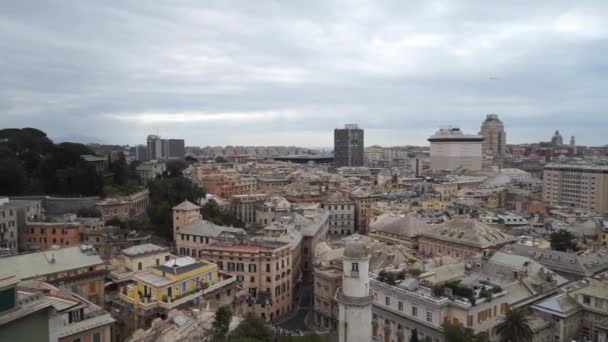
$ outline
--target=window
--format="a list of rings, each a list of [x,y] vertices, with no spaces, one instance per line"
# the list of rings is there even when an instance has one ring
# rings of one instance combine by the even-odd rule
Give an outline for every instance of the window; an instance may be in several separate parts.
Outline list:
[[[602,309],[604,305],[604,300],[599,298],[595,298],[595,304],[596,308]]]
[[[101,342],[101,336],[99,332],[97,332],[93,334],[93,342]]]
[[[79,310],[70,311],[69,314],[69,323],[78,322],[82,320],[83,309],[77,309]]]
[[[583,295],[583,304],[590,305],[591,303],[591,299],[590,297],[585,295],[584,297]]]
[[[416,306],[412,306],[412,311],[411,309],[412,315],[413,316],[417,316],[417,308]]]
[[[187,292],[187,282],[182,282],[181,285],[181,293],[182,295]]]
[[[142,264],[140,261],[138,264],[138,270],[142,270]]]
[[[398,309],[399,311],[403,311],[404,309],[404,305],[402,301],[399,301],[398,304]]]
[[[352,263],[352,271],[354,271],[358,272],[359,270],[358,263]]]
[[[72,340],[72,342],[81,342],[81,339],[79,338]]]
[[[155,261],[156,265],[158,266],[160,264],[160,260],[157,258]]]
[[[385,298],[385,305],[390,306],[390,298],[391,297],[387,296]]]
[[[432,322],[433,318],[433,313],[429,311],[427,311],[426,319],[428,322]]]

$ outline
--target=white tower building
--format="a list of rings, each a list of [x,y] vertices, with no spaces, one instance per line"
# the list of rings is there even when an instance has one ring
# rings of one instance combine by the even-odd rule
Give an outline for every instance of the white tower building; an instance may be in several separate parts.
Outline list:
[[[370,342],[372,339],[372,297],[370,293],[369,274],[369,264],[370,256],[367,247],[359,235],[354,235],[347,239],[343,258],[343,279],[342,288],[338,289],[336,294],[336,298],[339,304],[339,342]]]

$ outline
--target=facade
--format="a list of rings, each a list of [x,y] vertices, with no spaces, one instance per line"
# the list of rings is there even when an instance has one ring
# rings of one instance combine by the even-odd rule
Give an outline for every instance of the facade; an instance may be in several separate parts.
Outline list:
[[[282,197],[271,197],[263,203],[258,205],[256,209],[256,220],[258,226],[266,226],[286,216],[290,215],[293,211],[294,205]]]
[[[341,287],[343,274],[342,269],[334,266],[320,266],[314,268],[313,317],[313,321],[316,328],[325,331],[331,331],[333,332],[338,330],[339,310],[338,304],[335,300],[336,291]]]
[[[200,250],[211,244],[229,239],[239,238],[243,238],[247,235],[243,229],[230,227],[219,226],[211,222],[203,220],[199,220],[182,226],[174,226],[174,233],[175,248],[179,255],[189,255],[195,257],[203,257]]]
[[[321,207],[329,212],[329,235],[352,235],[355,231],[355,203],[346,196],[339,192],[333,192],[326,196],[322,203]]]
[[[6,197],[0,197],[0,255],[7,255],[16,254],[17,252],[26,250],[26,223],[30,220],[41,220],[43,212],[41,201],[17,200],[10,200]]]
[[[77,246],[81,244],[81,234],[84,230],[84,225],[80,222],[28,222],[25,232],[26,240],[26,250],[31,251],[47,250],[54,246]]]
[[[257,179],[250,177],[231,176],[222,174],[211,175],[202,177],[202,187],[209,193],[224,198],[229,198],[236,195],[252,194],[256,192],[257,188]]]
[[[342,129],[334,129],[334,164],[336,167],[351,166],[364,166],[364,130],[353,124],[348,124]]]
[[[172,208],[173,214],[173,237],[174,241],[178,240],[177,234],[181,228],[192,223],[198,222],[202,220],[202,217],[200,211],[201,207],[192,203],[186,199],[185,201],[176,206]]]
[[[22,280],[37,280],[64,287],[98,305],[102,304],[104,300],[104,286],[107,269],[104,262],[91,246],[81,245],[19,255],[10,257],[0,258],[0,269],[3,274],[13,275]]]
[[[167,158],[170,159],[181,159],[185,158],[185,143],[184,139],[168,139],[167,142],[168,147],[168,151]]]
[[[482,154],[485,156],[492,156],[495,161],[500,161],[504,156],[506,152],[506,135],[502,121],[499,119],[497,114],[488,114],[481,126],[480,134],[484,139],[482,149]]]
[[[119,298],[115,303],[119,309],[121,320],[128,323],[124,330],[129,333],[136,329],[144,329],[149,328],[154,318],[165,316],[170,310],[178,308],[197,307],[205,294],[234,282],[234,278],[219,271],[217,265],[206,261],[187,257],[179,257],[165,262],[133,276],[133,283],[128,285],[121,290]]]
[[[598,214],[604,214],[608,213],[608,165],[596,163],[579,164],[571,163],[563,163],[561,164],[549,164],[545,166],[543,173],[543,199],[547,204],[552,206],[565,205],[575,208],[585,209]]]
[[[381,241],[392,244],[397,244],[402,245],[408,248],[414,248],[418,246],[418,238],[421,233],[431,227],[418,217],[417,217],[415,213],[411,213],[399,215],[399,214],[386,213],[374,218],[370,224],[370,231],[369,236]]]
[[[349,196],[355,205],[355,232],[356,232],[362,235],[367,235],[369,228],[369,224],[371,220],[372,214],[372,205],[380,199],[379,195],[372,194],[365,190],[359,189],[353,190],[355,191],[350,192]]]
[[[136,167],[136,171],[142,184],[146,184],[150,180],[152,180],[161,175],[166,171],[166,163],[162,161],[152,160],[154,161],[148,161],[142,163]]]
[[[339,307],[338,329],[340,342],[365,342],[372,341],[372,327],[370,323],[372,320],[372,298],[370,290],[369,267],[369,263],[370,257],[368,249],[359,236],[356,235],[346,242],[343,258],[343,270],[342,287],[337,290],[336,297]]]
[[[448,129],[441,129],[428,139],[430,146],[431,170],[447,170],[466,169],[472,171],[477,171],[482,169],[482,145],[484,138],[479,135],[471,135],[465,134],[458,128],[452,128]]]
[[[147,140],[147,161],[157,160],[178,159],[183,159],[185,156],[185,143],[183,139],[163,139],[158,135],[148,135]]]
[[[263,204],[268,197],[266,194],[256,193],[258,194],[247,194],[235,195],[230,198],[230,210],[236,219],[239,220],[247,225],[251,225],[256,223],[256,211],[259,205]]]
[[[118,227],[110,226],[96,229],[89,229],[85,228],[81,233],[81,239],[82,243],[92,246],[97,252],[100,257],[105,260],[108,260],[115,256],[120,255],[122,250],[133,246],[147,243],[151,240],[151,236],[140,231],[121,229]]]
[[[109,197],[95,204],[101,213],[102,220],[106,222],[112,219],[117,219],[121,221],[127,221],[139,217],[145,213],[149,203],[149,190],[146,189],[129,195]]]
[[[290,184],[292,179],[288,176],[282,175],[270,175],[268,176],[261,176],[257,178],[257,189],[264,193],[268,193],[274,191]]]

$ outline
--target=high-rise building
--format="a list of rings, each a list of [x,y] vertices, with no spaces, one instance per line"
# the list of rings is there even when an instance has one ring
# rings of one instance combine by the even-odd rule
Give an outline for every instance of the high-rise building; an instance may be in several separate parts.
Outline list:
[[[171,158],[185,158],[185,143],[184,139],[168,139],[168,157]]]
[[[148,160],[158,160],[162,159],[162,139],[157,135],[148,135],[147,140],[147,148]]]
[[[558,164],[547,164],[544,169],[543,176],[543,199],[550,205],[565,205],[577,208],[585,209],[595,213],[602,214],[608,213],[608,165],[590,162],[585,164],[564,163]]]
[[[134,156],[135,160],[142,162],[147,161],[148,159],[148,155],[147,146],[145,145],[138,145],[134,147]]]
[[[185,143],[183,139],[161,139],[161,137],[157,135],[148,135],[147,140],[147,160],[154,160],[177,159],[185,157]]]
[[[336,167],[351,166],[364,166],[364,130],[359,128],[356,124],[348,124],[342,129],[335,129],[334,134],[334,163]]]
[[[562,146],[563,144],[563,138],[559,131],[560,130],[556,130],[552,138],[551,139],[551,144],[554,146]]]
[[[506,140],[506,134],[504,128],[503,122],[499,119],[497,114],[487,114],[485,121],[481,124],[480,134],[484,139],[482,147],[483,156],[484,155],[492,156],[495,161],[500,161],[505,154]]]
[[[358,235],[355,235],[348,239],[345,245],[343,257],[343,275],[342,286],[337,292],[336,298],[339,305],[339,321],[338,325],[339,337],[339,342],[367,342],[372,341],[372,298],[370,289],[369,268],[370,254],[369,256],[368,248],[363,241]]]
[[[484,140],[483,136],[465,134],[458,128],[450,128],[446,129],[441,129],[427,140],[430,142],[431,170],[446,170],[465,169],[473,171],[481,170],[482,166],[482,144]]]

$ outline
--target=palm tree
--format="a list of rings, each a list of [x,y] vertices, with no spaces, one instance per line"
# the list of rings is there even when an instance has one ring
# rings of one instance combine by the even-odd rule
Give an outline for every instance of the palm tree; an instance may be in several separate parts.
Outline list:
[[[520,308],[508,312],[501,322],[496,328],[498,333],[501,337],[501,341],[506,342],[533,342],[534,333],[531,326],[530,320],[525,309]]]

